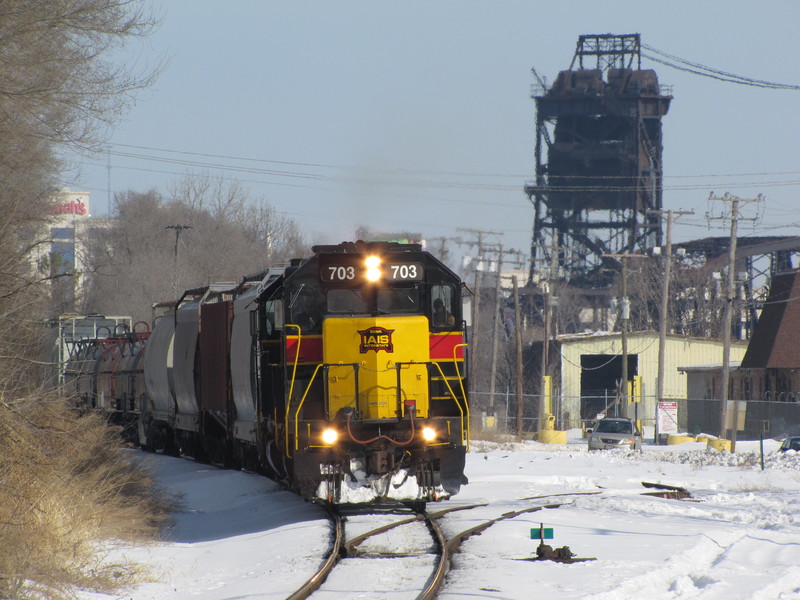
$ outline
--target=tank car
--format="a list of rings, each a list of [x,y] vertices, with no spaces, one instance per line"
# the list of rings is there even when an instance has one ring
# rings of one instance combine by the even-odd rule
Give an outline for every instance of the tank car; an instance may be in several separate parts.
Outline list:
[[[97,410],[107,415],[110,422],[121,427],[126,438],[137,441],[142,399],[146,396],[141,361],[144,355],[143,350],[150,333],[148,325],[140,322],[135,324],[133,331],[125,324],[118,324],[112,329],[104,326],[95,329],[95,337],[86,337],[69,341],[69,355],[64,366],[61,384],[62,393],[76,400],[83,410]]]

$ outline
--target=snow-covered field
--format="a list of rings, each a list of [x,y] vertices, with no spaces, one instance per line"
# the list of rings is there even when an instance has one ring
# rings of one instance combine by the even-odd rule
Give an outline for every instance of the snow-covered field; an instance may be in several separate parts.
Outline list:
[[[532,442],[506,444],[474,441],[466,464],[470,482],[455,498],[428,508],[488,502],[488,507],[453,513],[443,521],[444,530],[453,535],[487,519],[540,502],[523,498],[569,492],[602,492],[598,494],[557,497],[548,501],[567,503],[559,508],[525,514],[499,523],[467,541],[454,559],[442,600],[471,599],[561,599],[590,598],[594,600],[663,599],[800,599],[800,454],[777,452],[778,441],[764,440],[765,470],[761,469],[759,442],[738,442],[736,454],[715,452],[699,442],[674,446],[645,446],[642,454],[617,451],[587,453],[586,442],[572,432],[567,445],[548,446]],[[286,597],[314,572],[329,541],[328,526],[321,507],[303,502],[264,477],[217,469],[180,459],[154,456],[149,459],[162,485],[182,499],[184,510],[176,515],[166,541],[148,547],[116,549],[150,565],[153,580],[114,598],[140,600],[249,600]],[[570,564],[530,561],[538,542],[530,539],[530,529],[541,524],[554,530],[553,548],[567,545],[578,556],[597,560]],[[352,569],[352,582],[337,578],[336,589],[322,590],[321,598],[411,598],[415,595],[376,595],[366,569]],[[644,495],[643,481],[684,487],[693,494],[690,500],[670,500]],[[381,578],[404,578],[400,570],[392,571],[390,560],[381,571]],[[84,593],[85,600],[111,597]]]

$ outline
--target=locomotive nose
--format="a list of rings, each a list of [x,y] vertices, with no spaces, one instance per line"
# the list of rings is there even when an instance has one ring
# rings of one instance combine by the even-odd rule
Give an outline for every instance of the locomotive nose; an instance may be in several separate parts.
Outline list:
[[[430,359],[428,318],[417,315],[409,316],[349,317],[327,318],[323,325],[323,362],[328,365],[326,402],[329,414],[338,415],[344,409],[350,409],[349,416],[368,420],[405,417],[408,403],[415,407],[415,416],[422,418],[428,417],[429,403],[427,363]]]

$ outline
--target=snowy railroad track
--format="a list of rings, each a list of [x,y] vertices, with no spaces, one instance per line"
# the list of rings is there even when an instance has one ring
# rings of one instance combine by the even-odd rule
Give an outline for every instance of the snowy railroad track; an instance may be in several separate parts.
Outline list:
[[[435,598],[443,582],[449,566],[449,551],[447,539],[435,519],[425,512],[410,514],[406,511],[371,511],[328,508],[332,534],[332,540],[328,555],[319,570],[303,586],[290,596],[289,600],[301,600],[311,596],[315,598],[340,597],[343,592],[353,593],[355,591],[341,589],[339,582],[344,581],[350,588],[354,579],[362,582],[364,588],[355,592],[369,597],[415,598],[419,600],[430,600]]]
[[[538,503],[483,520],[447,537],[439,522],[452,513],[491,508],[488,503],[448,507],[434,512],[415,513],[409,516],[405,511],[391,510],[337,510],[327,507],[331,526],[331,546],[321,567],[303,586],[290,596],[288,600],[302,600],[313,595],[314,599],[337,596],[345,591],[337,586],[337,578],[351,585],[353,580],[362,581],[364,588],[355,592],[366,597],[414,598],[418,600],[431,600],[436,597],[445,581],[451,554],[459,551],[462,543],[474,535],[478,535],[496,523],[541,510],[561,507],[564,503]],[[595,492],[554,494],[526,498],[522,501],[540,501],[548,498],[601,493]],[[373,559],[373,564],[365,564],[363,559]],[[413,590],[420,587],[422,581],[426,581],[420,592]]]
[[[779,441],[765,440],[765,469],[759,469],[758,442],[737,442],[738,455],[677,446],[647,447],[644,453],[588,453],[578,431],[575,440],[563,448],[544,447],[534,442],[501,445],[481,441],[467,457],[470,482],[457,497],[428,507],[450,542],[489,521],[494,524],[467,538],[459,550],[451,553],[446,582],[436,600],[487,598],[524,599],[534,594],[554,599],[590,598],[594,600],[637,597],[643,589],[659,600],[710,598],[769,600],[800,597],[800,452],[777,453]],[[188,597],[204,600],[256,599],[284,600],[316,572],[331,549],[331,526],[321,506],[303,502],[270,480],[251,474],[222,470],[166,456],[148,456],[160,484],[181,502],[161,543],[109,547],[109,560],[133,559],[149,570],[149,578],[122,594],[79,593],[80,600],[183,600]],[[356,566],[345,571],[338,567],[312,599],[337,596],[341,598],[415,598],[432,572],[433,559],[427,554],[428,564],[405,573],[394,565],[413,563],[414,558],[341,558],[336,559]],[[579,557],[596,559],[571,565],[536,559],[538,542],[530,532],[543,526],[554,531],[549,546],[570,548]],[[388,521],[409,518],[409,514],[349,518],[346,543]],[[366,554],[407,549],[396,539],[407,527],[368,539],[355,550]],[[500,521],[497,517],[548,504],[563,503],[559,509],[533,511]],[[422,523],[414,529],[422,536],[422,552],[430,554],[432,542]],[[691,491],[691,498],[681,499],[680,489]],[[381,585],[393,593],[376,594]],[[460,510],[440,512],[456,505]]]

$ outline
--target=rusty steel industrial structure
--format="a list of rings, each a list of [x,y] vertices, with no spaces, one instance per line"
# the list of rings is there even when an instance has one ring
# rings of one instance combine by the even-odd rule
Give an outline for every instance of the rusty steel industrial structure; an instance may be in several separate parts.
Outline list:
[[[525,185],[525,191],[534,206],[531,279],[533,279],[536,259],[558,247],[560,265],[568,272],[572,283],[589,287],[606,287],[608,275],[602,266],[618,266],[615,261],[603,255],[645,251],[662,242],[660,217],[647,211],[662,209],[662,119],[667,113],[672,97],[663,90],[654,71],[641,69],[640,35],[580,35],[570,69],[560,72],[550,87],[540,80],[533,93],[536,107],[535,181]]]
[[[630,254],[648,255],[663,242],[662,220],[662,118],[667,114],[672,98],[670,89],[660,84],[655,71],[641,68],[642,48],[639,34],[580,35],[569,69],[559,72],[551,86],[532,69],[537,81],[531,93],[536,105],[535,179],[524,186],[534,210],[529,279],[526,295],[533,300],[534,312],[544,313],[544,293],[539,289],[542,270],[558,265],[557,273],[549,272],[547,279],[567,282],[570,287],[579,289],[587,304],[597,311],[608,303],[611,285],[621,266],[615,255]],[[800,237],[744,237],[739,239],[736,264],[744,309],[735,326],[737,339],[747,339],[759,312],[772,275],[797,266],[800,255]],[[675,245],[684,265],[707,271],[709,279],[724,268],[730,240],[723,236]],[[686,313],[678,322],[693,322],[694,307],[685,294],[676,300],[679,313]],[[687,335],[704,335],[701,327],[679,327],[675,329]]]

